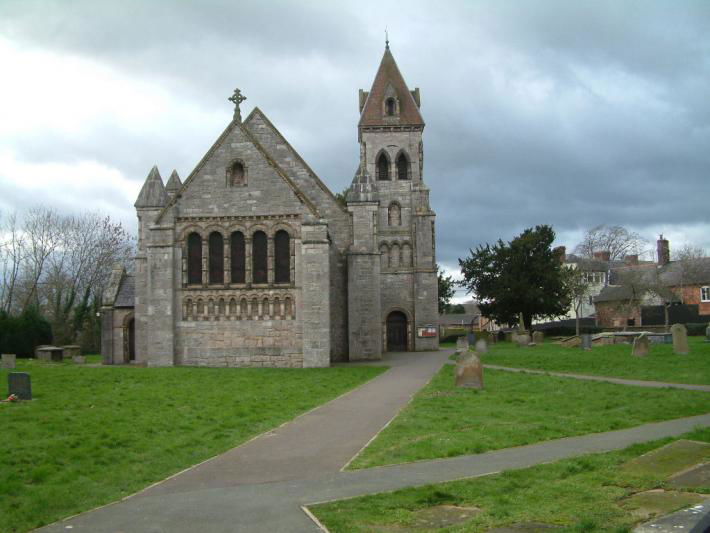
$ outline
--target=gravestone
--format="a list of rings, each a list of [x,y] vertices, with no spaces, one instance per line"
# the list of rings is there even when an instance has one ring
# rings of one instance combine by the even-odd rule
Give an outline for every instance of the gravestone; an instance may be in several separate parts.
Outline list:
[[[508,342],[514,342],[514,335],[512,331],[508,332],[505,332],[504,335],[504,340]]]
[[[0,364],[0,368],[5,369],[14,369],[16,366],[16,354],[2,354],[2,358]]]
[[[36,352],[38,354],[38,358],[43,361],[59,362],[63,362],[63,349],[55,346],[44,346],[37,349]]]
[[[479,339],[475,344],[475,351],[480,354],[487,353],[488,349],[486,341],[483,339]]]
[[[21,400],[31,400],[32,396],[30,375],[26,373],[17,372],[8,374],[8,387],[10,395],[14,394]]]
[[[649,337],[644,333],[642,333],[634,339],[632,349],[632,355],[638,357],[644,357],[648,355],[650,350],[650,346]]]
[[[51,347],[51,345],[39,345],[35,347],[34,355],[35,359],[41,359],[40,351],[45,348]]]
[[[704,342],[710,342],[710,324],[708,324],[708,325],[705,332],[706,336],[706,341]]]
[[[496,335],[497,339],[499,342],[503,342],[507,340],[505,332],[501,330],[499,330]]]
[[[532,342],[536,344],[542,344],[544,341],[544,333],[541,331],[534,331],[532,337]]]
[[[86,362],[86,357],[81,355],[74,355],[72,358],[73,363],[78,364],[85,364]]]
[[[70,358],[81,355],[81,350],[79,345],[67,345],[62,347],[63,351],[64,357]]]
[[[590,350],[593,348],[592,335],[590,334],[583,334],[579,337],[581,337],[581,346],[583,350]]]
[[[675,354],[683,355],[687,355],[689,353],[689,349],[687,335],[687,331],[686,327],[682,324],[673,324],[670,329],[672,334],[673,344],[673,350]]]
[[[462,357],[457,361],[455,369],[455,387],[483,389],[483,367],[479,358],[474,352],[468,352],[466,356]]]
[[[469,343],[466,337],[462,336],[457,338],[456,347],[456,351],[459,352],[464,352],[468,351],[469,347]]]
[[[530,344],[531,340],[529,335],[526,333],[522,334],[520,334],[516,335],[516,341],[519,347],[526,347]]]
[[[470,332],[466,335],[469,346],[475,344],[476,340],[476,337],[474,333]]]

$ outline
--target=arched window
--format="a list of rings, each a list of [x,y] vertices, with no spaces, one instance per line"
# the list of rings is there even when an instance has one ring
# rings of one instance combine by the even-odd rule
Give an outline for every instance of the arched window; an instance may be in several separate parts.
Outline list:
[[[376,174],[377,180],[389,180],[389,161],[385,153],[383,151],[378,157],[376,163]]]
[[[227,172],[227,177],[229,185],[234,186],[239,186],[246,185],[246,174],[244,166],[242,162],[236,161],[229,168]]]
[[[395,243],[391,246],[390,253],[390,268],[395,268],[399,267],[400,263],[400,248],[399,244]]]
[[[395,115],[396,109],[396,103],[395,98],[391,97],[390,97],[386,99],[385,105],[386,115],[391,116]]]
[[[244,236],[240,231],[236,231],[231,234],[230,242],[231,246],[231,283],[245,283],[245,273],[246,269],[245,252],[245,241]]]
[[[284,230],[280,230],[275,233],[274,242],[275,266],[275,283],[286,283],[290,282],[290,241],[289,234]]]
[[[263,284],[268,282],[267,267],[268,269],[267,256],[267,235],[262,231],[258,231],[253,234],[252,243],[252,263],[253,283]]]
[[[411,246],[407,243],[403,243],[401,251],[401,256],[402,260],[401,262],[403,267],[412,267],[412,251]]]
[[[188,284],[202,284],[202,241],[201,236],[197,233],[191,233],[188,237]]]
[[[209,284],[217,284],[224,283],[224,243],[221,233],[214,231],[209,236]]]
[[[398,157],[396,161],[397,175],[397,180],[406,180],[410,179],[409,174],[409,163],[404,153],[401,152]]]
[[[381,271],[386,270],[389,266],[389,250],[386,244],[382,243],[379,248],[381,254],[380,258],[381,262]]]
[[[401,226],[401,207],[396,203],[394,202],[389,205],[388,211],[388,224],[391,226]]]

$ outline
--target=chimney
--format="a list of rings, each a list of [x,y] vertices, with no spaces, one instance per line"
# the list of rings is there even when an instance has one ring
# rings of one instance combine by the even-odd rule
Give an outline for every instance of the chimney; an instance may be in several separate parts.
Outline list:
[[[626,255],[624,259],[625,260],[625,264],[630,266],[637,265],[638,265],[638,256],[637,254],[634,254],[630,255]]]
[[[610,258],[610,251],[595,251],[593,255],[595,260],[596,259],[609,262]]]
[[[662,233],[657,241],[657,257],[658,265],[661,266],[668,264],[670,261],[670,256],[669,241],[663,238]]]
[[[566,247],[564,246],[560,246],[553,249],[553,253],[558,255],[559,259],[562,264],[564,264],[566,260]]]

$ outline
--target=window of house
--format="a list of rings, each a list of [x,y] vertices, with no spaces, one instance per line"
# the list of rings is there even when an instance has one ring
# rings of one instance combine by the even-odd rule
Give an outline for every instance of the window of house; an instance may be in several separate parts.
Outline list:
[[[224,242],[221,233],[217,232],[212,232],[209,237],[208,245],[209,247],[209,284],[220,284],[224,282]]]
[[[275,233],[274,242],[275,266],[275,283],[286,283],[290,282],[290,238],[288,233],[284,230],[280,230]]]
[[[385,153],[383,151],[378,157],[376,163],[376,174],[377,180],[389,180],[389,161]]]
[[[710,300],[710,287],[702,287],[701,290],[701,301],[704,302],[709,302]]]
[[[191,233],[188,237],[188,284],[202,284],[202,241],[201,236],[197,233]]]
[[[268,282],[268,277],[267,270],[268,266],[267,255],[267,235],[262,231],[258,231],[254,233],[252,240],[252,263],[253,283],[263,284]]]
[[[395,98],[391,97],[387,98],[385,103],[386,115],[391,116],[395,115],[396,111],[396,103]]]
[[[409,163],[404,153],[400,153],[398,157],[396,162],[397,172],[397,180],[409,180]]]
[[[245,283],[246,258],[245,257],[245,241],[244,236],[240,231],[236,231],[231,234],[231,283]]]

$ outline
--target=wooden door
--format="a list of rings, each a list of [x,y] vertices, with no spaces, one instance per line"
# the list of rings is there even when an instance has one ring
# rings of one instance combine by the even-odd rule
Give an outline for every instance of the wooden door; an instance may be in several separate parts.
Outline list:
[[[386,324],[387,334],[387,351],[393,352],[406,351],[407,349],[407,319],[403,312],[395,311],[388,316]]]

